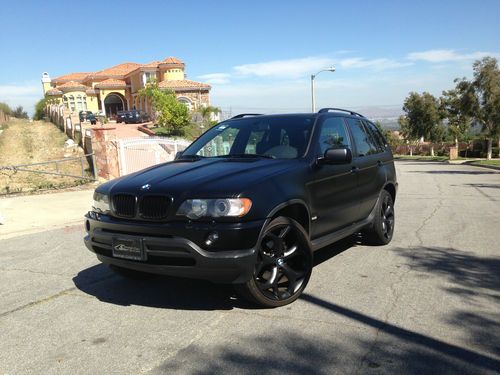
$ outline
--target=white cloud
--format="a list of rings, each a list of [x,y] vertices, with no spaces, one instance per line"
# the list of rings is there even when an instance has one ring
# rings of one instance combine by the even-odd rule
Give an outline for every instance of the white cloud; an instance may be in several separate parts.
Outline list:
[[[252,75],[260,77],[275,77],[294,78],[304,76],[315,72],[329,66],[333,63],[332,59],[321,57],[305,57],[307,58],[302,58],[283,60],[277,60],[259,63],[241,65],[234,67],[234,71],[238,74],[245,76],[249,76]]]
[[[435,63],[447,62],[452,61],[456,61],[471,60],[480,59],[486,56],[499,57],[500,55],[499,53],[491,52],[486,52],[478,51],[470,53],[459,53],[454,50],[450,49],[437,49],[433,50],[430,50],[418,52],[412,52],[407,55],[407,59],[415,61],[419,60],[424,61]]]
[[[33,112],[35,103],[43,97],[43,92],[41,84],[32,82],[29,82],[21,84],[12,84],[0,85],[0,102],[6,102],[10,107],[15,107],[19,105],[23,106],[26,111],[30,114],[34,113]]]
[[[230,82],[230,74],[226,73],[209,73],[211,74],[206,74],[198,76],[200,79],[210,84],[226,84]]]
[[[376,70],[392,69],[397,68],[408,66],[414,64],[410,62],[399,62],[395,60],[384,58],[370,59],[358,58],[351,58],[343,59],[339,61],[339,66],[346,69],[355,68],[372,68]]]

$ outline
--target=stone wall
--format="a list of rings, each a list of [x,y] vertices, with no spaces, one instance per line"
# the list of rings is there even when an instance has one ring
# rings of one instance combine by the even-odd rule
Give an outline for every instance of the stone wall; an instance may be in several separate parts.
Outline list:
[[[185,92],[180,91],[176,92],[176,97],[186,97],[190,99],[193,103],[195,107],[196,108],[197,108],[201,105],[208,105],[210,104],[209,97],[209,92],[207,91],[187,91]]]
[[[92,150],[94,154],[95,165],[97,170],[97,177],[100,177],[109,180],[116,178],[120,176],[117,142],[116,137],[108,131],[116,128],[102,128],[100,129],[93,129],[91,138],[92,144]]]

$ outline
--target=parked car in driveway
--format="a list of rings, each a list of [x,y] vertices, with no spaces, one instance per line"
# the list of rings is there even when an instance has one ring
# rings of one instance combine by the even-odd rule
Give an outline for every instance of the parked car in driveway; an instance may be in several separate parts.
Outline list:
[[[298,298],[306,286],[312,273],[314,252],[354,233],[362,232],[365,242],[383,246],[391,241],[395,223],[394,205],[397,188],[396,176],[392,153],[385,139],[373,123],[358,113],[334,108],[325,108],[316,113],[269,115],[240,115],[216,125],[201,136],[171,162],[157,165],[103,184],[95,190],[93,207],[87,214],[85,244],[101,262],[109,264],[114,271],[126,277],[141,277],[148,273],[204,279],[214,282],[234,284],[241,295],[253,302],[266,307],[284,306]]]
[[[90,111],[80,111],[79,114],[79,119],[80,123],[85,121],[89,121],[93,118],[94,120],[95,118],[94,114]]]
[[[124,121],[126,124],[135,123],[142,123],[146,122],[150,120],[150,118],[148,114],[142,111],[136,110],[130,110],[132,111],[127,111],[124,117]]]
[[[127,115],[129,111],[118,111],[116,117],[116,122],[119,123],[125,122]]]

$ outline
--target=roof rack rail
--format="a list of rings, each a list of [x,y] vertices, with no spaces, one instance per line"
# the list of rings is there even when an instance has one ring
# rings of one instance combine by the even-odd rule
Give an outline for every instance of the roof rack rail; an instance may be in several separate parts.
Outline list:
[[[356,112],[344,109],[338,108],[323,108],[319,110],[318,113],[325,113],[331,111],[337,111],[350,113],[352,115],[358,116],[364,118],[366,117]]]
[[[235,119],[242,118],[249,116],[260,116],[264,114],[250,113],[241,113],[243,114],[239,114],[233,117],[231,117],[231,119]]]

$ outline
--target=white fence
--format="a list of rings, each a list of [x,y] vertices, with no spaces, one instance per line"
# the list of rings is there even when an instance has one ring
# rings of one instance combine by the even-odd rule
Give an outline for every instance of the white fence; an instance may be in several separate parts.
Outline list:
[[[185,140],[181,140],[159,137],[149,137],[145,138],[141,138],[123,139],[118,141],[120,176],[135,172],[154,165],[174,160],[175,156],[178,151],[182,151],[191,143]]]

